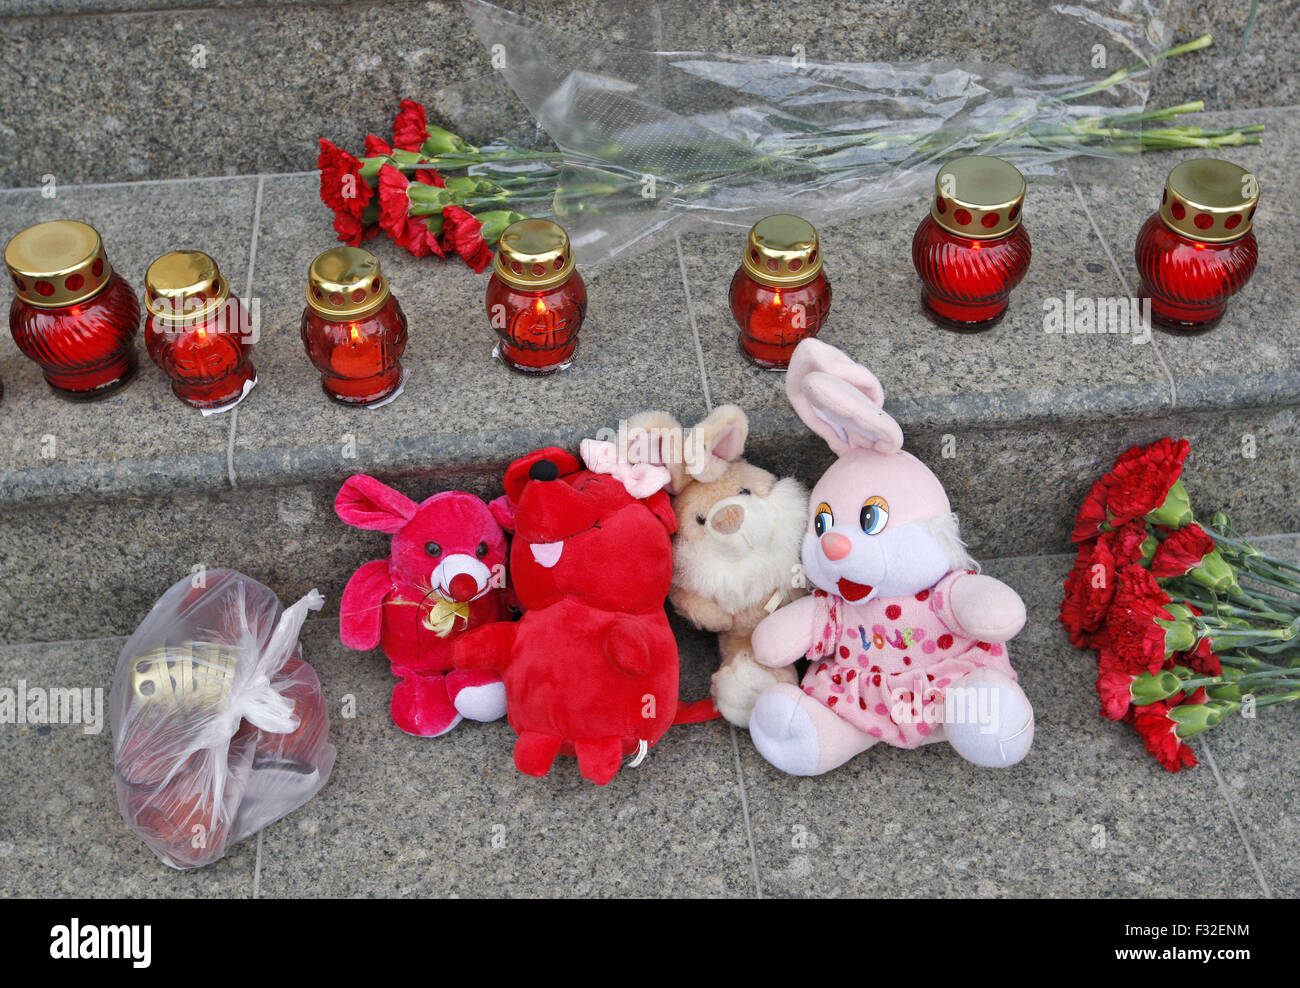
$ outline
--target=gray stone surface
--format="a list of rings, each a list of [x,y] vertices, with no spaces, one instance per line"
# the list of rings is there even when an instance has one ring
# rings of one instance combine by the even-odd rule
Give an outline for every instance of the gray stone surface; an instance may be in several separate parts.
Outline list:
[[[6,390],[0,416],[0,500],[30,504],[96,497],[164,495],[177,490],[204,490],[227,485],[225,456],[230,430],[230,415],[205,416],[176,399],[166,377],[145,352],[142,324],[135,343],[140,368],[137,378],[118,393],[95,403],[72,404],[52,394],[36,365],[19,352],[9,333],[0,334],[0,377]],[[4,242],[32,223],[63,218],[85,220],[100,232],[111,264],[141,295],[149,262],[169,250],[203,249],[215,259],[237,295],[245,291],[254,218],[254,179],[233,179],[182,183],[146,183],[127,187],[93,188],[57,187],[54,198],[44,198],[38,191],[0,191],[0,239]],[[6,277],[5,305],[13,296]]]
[[[703,411],[704,403],[682,288],[671,246],[633,262],[615,265],[587,279],[589,303],[575,362],[566,372],[530,380],[495,362],[490,355],[496,339],[483,306],[489,272],[477,275],[458,260],[415,259],[383,239],[366,243],[378,256],[411,326],[404,366],[410,373],[405,393],[389,405],[373,409],[342,407],[321,392],[318,372],[308,363],[299,336],[307,269],[315,253],[330,246],[328,212],[319,202],[316,176],[266,179],[255,281],[264,300],[263,386],[241,404],[235,444],[235,470],[241,484],[256,485],[327,479],[338,482],[359,469],[466,468],[497,473],[514,457],[544,444],[568,445],[645,407],[661,407],[683,416]],[[356,458],[344,455],[355,444]]]
[[[872,750],[825,777],[799,780],[779,774],[757,755],[745,734],[715,723],[674,728],[643,764],[600,790],[581,781],[571,761],[562,761],[544,781],[521,776],[511,765],[512,734],[505,724],[463,724],[440,740],[413,740],[394,729],[386,711],[392,680],[381,654],[343,650],[332,617],[312,617],[304,630],[304,653],[322,678],[339,755],[334,777],[312,802],[262,832],[261,852],[250,838],[212,867],[181,874],[165,867],[127,830],[115,807],[109,732],[87,737],[77,726],[0,726],[0,780],[9,801],[0,821],[0,893],[41,895],[242,896],[261,895],[639,895],[920,897],[932,895],[1134,897],[1260,896],[1265,882],[1276,897],[1300,893],[1292,854],[1297,782],[1282,752],[1295,735],[1297,710],[1285,708],[1215,729],[1208,747],[1224,785],[1209,764],[1174,776],[1158,767],[1129,728],[1096,715],[1092,656],[1071,647],[1055,618],[1068,556],[989,560],[988,571],[1017,588],[1027,599],[1030,620],[1011,653],[1037,711],[1036,744],[1024,764],[1004,773],[975,769],[942,745],[914,751]],[[122,639],[0,647],[0,685],[107,686]],[[684,697],[702,696],[714,661],[710,638],[678,626]],[[1269,541],[1272,550],[1300,559],[1300,538]],[[349,696],[357,716],[340,716]]]
[[[1097,716],[1094,656],[1072,648],[1055,618],[1068,557],[1041,557],[1032,560],[996,561],[985,570],[1015,587],[1027,600],[1029,624],[1010,647],[1012,660],[1036,711],[1035,743],[1024,763],[1003,772],[974,769],[944,744],[912,751],[871,749],[828,776],[796,780],[778,773],[749,746],[740,748],[762,891],[765,896],[1015,897],[1259,897],[1263,892],[1212,772],[1204,768],[1172,775],[1149,757],[1135,731]],[[1283,893],[1284,874],[1269,876],[1275,893]],[[1189,855],[1198,863],[1194,869],[1182,865]]]
[[[1187,122],[1208,129],[1260,123],[1267,125],[1262,145],[1226,148],[1212,154],[1239,164],[1257,176],[1261,195],[1253,226],[1259,249],[1259,263],[1251,280],[1232,300],[1221,324],[1201,335],[1161,333],[1156,342],[1174,377],[1178,407],[1201,409],[1295,403],[1300,395],[1300,303],[1291,274],[1300,266],[1300,245],[1294,232],[1300,224],[1300,208],[1289,188],[1300,145],[1294,107],[1197,114]],[[1124,181],[1115,182],[1115,164],[1084,161],[1068,165],[1091,217],[1119,267],[1126,295],[1139,291],[1134,248],[1140,225],[1157,209],[1168,172],[1181,160],[1205,156],[1204,150],[1181,150],[1162,154],[1148,154],[1126,164]]]
[[[229,0],[197,7],[183,0],[14,0],[0,19],[0,40],[8,56],[0,68],[0,90],[8,94],[0,113],[0,184],[34,186],[50,171],[71,182],[305,170],[313,167],[319,136],[356,149],[367,131],[386,133],[393,110],[404,95],[424,100],[440,120],[479,144],[513,129],[526,114],[454,0],[366,3]],[[567,31],[642,49],[723,51],[791,57],[797,44],[810,61],[999,61],[1031,74],[1070,72],[1091,79],[1106,74],[1090,65],[1094,43],[1107,43],[1111,70],[1129,53],[1080,19],[1063,16],[1047,1],[969,5],[955,17],[950,3],[885,0],[816,5],[732,4],[716,0],[648,4],[625,0],[513,0],[505,6]],[[1211,29],[1220,40],[1214,49],[1169,64],[1157,84],[1160,97],[1174,102],[1203,96],[1223,108],[1295,101],[1296,13],[1288,4],[1263,4],[1247,53],[1237,58],[1249,4],[1174,3],[1162,23],[1172,44]],[[192,65],[201,44],[204,65]],[[167,134],[184,128],[186,140]]]
[[[236,845],[223,859],[204,869],[181,872],[167,866],[129,830],[118,809],[113,770],[113,743],[108,718],[108,692],[123,639],[109,638],[90,641],[69,641],[45,645],[0,647],[0,688],[16,689],[20,679],[30,688],[103,689],[103,728],[99,733],[86,733],[83,724],[0,725],[0,786],[7,795],[4,814],[0,814],[0,895],[7,897],[247,897],[253,895],[256,840]]]

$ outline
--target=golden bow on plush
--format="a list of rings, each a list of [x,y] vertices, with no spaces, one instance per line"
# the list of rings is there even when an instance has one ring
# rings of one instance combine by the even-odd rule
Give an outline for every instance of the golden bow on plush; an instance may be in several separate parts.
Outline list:
[[[423,626],[440,637],[445,637],[454,629],[457,618],[468,623],[470,609],[468,601],[464,603],[447,600],[435,591],[433,595],[434,602],[422,620]]]

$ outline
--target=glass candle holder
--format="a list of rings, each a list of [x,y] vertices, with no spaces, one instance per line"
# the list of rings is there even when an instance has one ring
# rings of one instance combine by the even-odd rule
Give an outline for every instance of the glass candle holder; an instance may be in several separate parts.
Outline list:
[[[732,279],[729,291],[730,310],[740,330],[739,343],[743,355],[752,363],[767,369],[785,369],[796,345],[802,340],[816,335],[830,312],[831,290],[824,271],[817,232],[811,224],[796,215],[780,214],[763,218],[751,228],[742,262]]]
[[[1143,298],[1150,300],[1152,322],[1168,329],[1195,332],[1210,329],[1218,323],[1226,309],[1228,299],[1245,285],[1256,267],[1258,252],[1252,226],[1260,192],[1254,176],[1238,165],[1219,159],[1201,158],[1178,163],[1169,173],[1160,207],[1141,227],[1134,247]]]
[[[146,273],[145,306],[146,310],[145,337],[147,351],[156,365],[171,379],[173,392],[182,402],[201,409],[221,407],[241,397],[245,385],[256,376],[250,357],[254,332],[248,313],[238,299],[230,296],[228,283],[211,257],[199,251],[174,251],[155,259]]]
[[[98,233],[89,225],[75,221],[61,220],[37,224],[16,234],[5,249],[5,261],[16,293],[9,312],[10,330],[20,351],[39,365],[53,392],[71,400],[93,400],[115,393],[135,376],[138,362],[133,340],[140,326],[140,305],[132,288],[110,265]]]
[[[524,219],[513,224],[502,233],[486,293],[486,309],[491,324],[499,338],[493,353],[505,366],[524,374],[543,375],[566,369],[572,363],[578,349],[578,335],[586,312],[587,298],[584,281],[576,269],[568,235],[558,224],[546,219]]]
[[[358,407],[373,404],[391,396],[402,384],[401,358],[407,345],[407,320],[396,298],[392,295],[377,258],[361,247],[336,247],[317,255],[309,270],[306,307],[301,320],[301,337],[309,358],[320,373],[323,390],[333,401]]]
[[[912,244],[912,262],[923,284],[922,301],[927,315],[941,327],[964,332],[982,331],[996,325],[1005,312],[1010,293],[1027,272],[1031,258],[1031,242],[1022,222],[1022,207],[1027,185],[1017,168],[992,156],[969,156],[950,161],[939,170],[929,214],[918,226]]]

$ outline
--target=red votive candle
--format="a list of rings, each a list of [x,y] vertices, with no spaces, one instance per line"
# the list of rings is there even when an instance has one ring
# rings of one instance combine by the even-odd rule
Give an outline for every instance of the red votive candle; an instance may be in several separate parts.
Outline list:
[[[815,227],[800,217],[779,213],[762,219],[751,228],[742,261],[729,286],[730,309],[740,330],[739,343],[743,355],[755,365],[770,369],[787,368],[794,348],[802,340],[816,335],[830,312],[831,290],[824,271],[819,241]]]
[[[912,246],[912,262],[923,284],[922,301],[926,313],[940,326],[959,331],[979,331],[993,327],[1004,314],[1010,293],[1027,272],[1031,257],[1030,241],[1021,219],[1026,186],[1022,175],[1013,165],[992,156],[969,156],[953,160],[938,170],[930,211],[915,233]]]
[[[140,305],[130,285],[111,268],[98,233],[85,223],[60,219],[35,225],[16,234],[5,249],[5,261],[16,293],[10,308],[10,330],[20,351],[39,365],[49,386],[57,395],[73,400],[92,400],[112,394],[133,379],[138,367],[134,341],[140,322]]]
[[[173,251],[154,260],[146,274],[145,306],[147,314],[145,328],[146,349],[155,363],[171,379],[173,393],[185,403],[200,409],[220,407],[239,398],[246,383],[256,376],[250,357],[254,333],[249,315],[238,299],[229,295],[229,285],[210,256],[198,251]]]
[[[391,293],[376,256],[363,249],[354,247],[336,247],[319,254],[309,269],[306,306],[301,323],[301,337],[308,356],[321,375],[322,387],[330,398],[342,404],[364,406],[389,398],[402,383],[401,359],[407,344],[407,321],[396,298]]]
[[[1201,158],[1182,162],[1170,170],[1159,209],[1146,220],[1137,237],[1135,252],[1143,297],[1150,300],[1152,321],[1166,328],[1192,332],[1210,329],[1221,319],[1229,298],[1243,287],[1254,272],[1258,254],[1252,223],[1259,197],[1259,186],[1253,175],[1237,165],[1220,159]]]
[[[501,234],[485,301],[488,318],[499,338],[493,354],[508,367],[525,374],[544,375],[568,368],[577,352],[579,331],[586,311],[587,299],[584,281],[576,269],[568,235],[560,225],[545,219],[527,219],[515,222]]]

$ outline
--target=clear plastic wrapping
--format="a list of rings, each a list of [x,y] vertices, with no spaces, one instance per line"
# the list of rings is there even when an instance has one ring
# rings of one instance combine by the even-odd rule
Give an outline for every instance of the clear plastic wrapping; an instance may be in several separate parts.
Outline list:
[[[564,222],[586,266],[601,262],[666,234],[710,226],[745,227],[771,211],[796,212],[815,223],[890,209],[914,199],[931,183],[939,160],[961,153],[997,153],[1029,173],[1051,170],[1053,161],[1076,153],[1105,154],[1136,150],[1131,134],[1141,127],[1150,84],[1164,44],[1164,2],[1132,0],[1068,4],[1026,3],[1016,11],[1021,50],[1012,64],[965,62],[822,62],[800,56],[746,56],[722,53],[643,51],[619,46],[570,24],[546,25],[480,0],[462,0],[472,23],[513,89],[564,156],[558,192],[546,209]]]
[[[218,570],[175,583],[159,600],[124,647],[117,664],[110,700],[119,808],[130,827],[168,864],[179,869],[201,866],[221,858],[229,846],[304,804],[327,782],[337,753],[328,741],[329,715],[316,673],[302,658],[299,633],[309,610],[319,610],[324,600],[315,590],[285,610],[271,589],[233,570]]]

